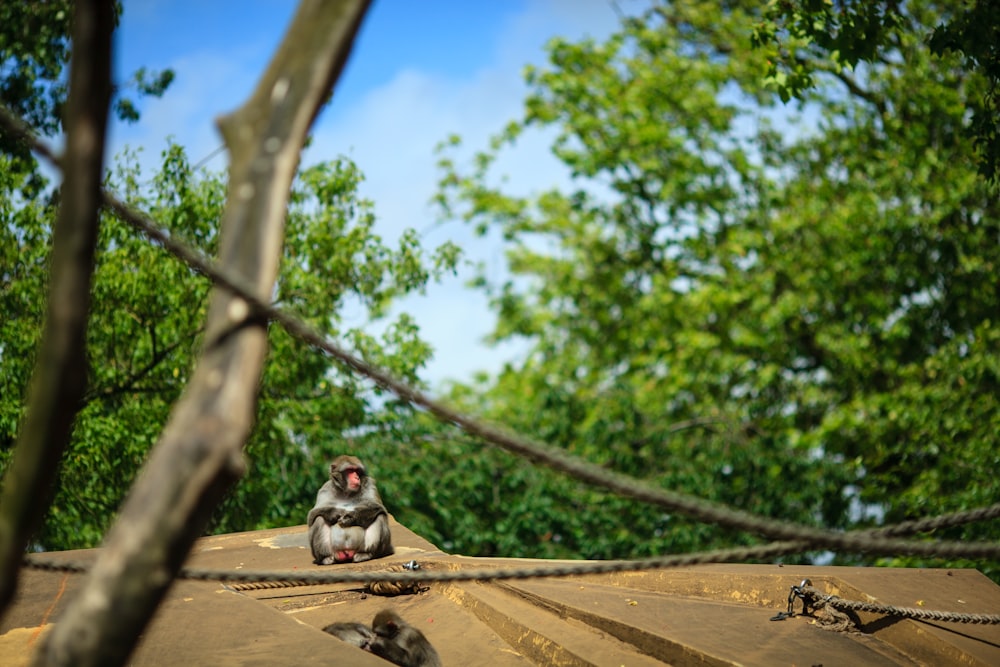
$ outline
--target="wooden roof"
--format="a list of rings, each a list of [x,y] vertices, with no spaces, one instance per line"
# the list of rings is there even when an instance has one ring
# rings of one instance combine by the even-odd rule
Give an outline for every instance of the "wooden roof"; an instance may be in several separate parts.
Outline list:
[[[323,626],[336,621],[369,621],[380,608],[391,607],[428,636],[446,665],[768,665],[1000,665],[1000,626],[914,621],[859,612],[857,632],[831,632],[804,615],[776,622],[769,619],[786,608],[790,588],[808,577],[816,588],[851,600],[968,613],[1000,613],[1000,588],[976,570],[893,569],[762,565],[713,565],[635,573],[495,582],[436,583],[420,594],[389,597],[366,594],[357,583],[239,591],[220,583],[179,581],[172,587],[131,661],[131,665],[353,665],[381,667],[390,664],[320,631]],[[522,567],[539,561],[512,559],[478,559],[447,554],[393,521],[395,556],[357,565],[313,566],[303,526],[199,539],[186,565],[193,567],[257,570],[379,569],[414,559],[425,569]],[[16,602],[0,622],[0,665],[21,665],[79,586],[83,576],[24,570]],[[93,560],[96,549],[48,554],[69,560]]]

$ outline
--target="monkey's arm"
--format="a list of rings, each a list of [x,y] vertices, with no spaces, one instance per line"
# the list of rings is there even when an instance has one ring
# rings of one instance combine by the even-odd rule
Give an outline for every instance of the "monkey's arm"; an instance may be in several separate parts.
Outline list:
[[[317,517],[323,517],[326,523],[330,525],[337,524],[342,518],[346,514],[345,510],[339,507],[331,505],[314,507],[309,513],[307,520],[307,525],[311,526]]]
[[[329,625],[323,628],[324,631],[346,642],[363,649],[366,649],[375,635],[371,629],[361,623],[349,622],[342,622]]]
[[[367,528],[378,519],[379,516],[388,515],[387,510],[380,504],[372,502],[357,505],[349,512],[344,512],[339,518],[338,522],[341,527],[360,526],[358,527]]]
[[[328,524],[336,524],[343,512],[335,506],[336,500],[336,495],[331,482],[327,480],[318,491],[315,503],[307,518],[307,525],[311,527],[315,519],[319,516],[323,516]]]

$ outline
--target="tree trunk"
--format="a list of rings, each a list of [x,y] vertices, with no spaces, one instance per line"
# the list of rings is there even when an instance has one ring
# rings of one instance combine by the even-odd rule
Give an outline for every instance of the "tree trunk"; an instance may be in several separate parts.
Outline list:
[[[66,145],[61,164],[63,171],[60,206],[54,229],[47,318],[29,391],[27,413],[19,434],[13,460],[4,478],[0,499],[0,616],[13,598],[20,566],[30,538],[41,523],[49,503],[59,461],[69,441],[74,420],[84,395],[87,377],[86,332],[98,225],[107,116],[111,95],[111,39],[116,19],[112,0],[83,0],[75,3],[72,36],[74,46],[65,119]]]

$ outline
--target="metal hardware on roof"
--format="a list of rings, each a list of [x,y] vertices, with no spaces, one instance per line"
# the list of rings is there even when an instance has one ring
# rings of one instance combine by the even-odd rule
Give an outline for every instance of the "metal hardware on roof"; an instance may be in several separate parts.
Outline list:
[[[794,607],[794,603],[796,599],[801,599],[803,606],[801,615],[808,615],[810,601],[805,591],[806,587],[811,587],[812,583],[810,579],[806,578],[798,585],[793,585],[790,590],[787,601],[787,607],[786,611],[780,612],[769,619],[772,621],[778,621],[795,616]]]
[[[845,625],[846,611],[856,612],[860,611],[912,619],[973,624],[1000,624],[1000,614],[973,614],[884,605],[867,602],[845,600],[835,595],[825,594],[813,587],[810,579],[804,579],[800,584],[791,586],[788,598],[787,609],[773,616],[770,620],[777,621],[795,616],[794,603],[796,599],[802,600],[802,611],[799,615],[812,615],[809,611],[825,611],[832,619],[828,625],[837,625],[836,629],[848,629]],[[835,610],[840,613],[834,613],[829,610]]]

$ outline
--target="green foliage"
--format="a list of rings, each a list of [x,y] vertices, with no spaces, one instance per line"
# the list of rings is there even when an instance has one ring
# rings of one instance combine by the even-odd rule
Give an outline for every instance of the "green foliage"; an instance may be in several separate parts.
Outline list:
[[[478,277],[500,317],[492,339],[524,338],[532,345],[526,358],[451,394],[454,403],[618,471],[757,513],[832,528],[864,527],[983,505],[997,499],[1000,355],[997,325],[1000,220],[995,192],[978,175],[977,141],[968,134],[969,112],[992,92],[990,74],[968,66],[974,52],[944,43],[928,48],[926,36],[961,7],[907,2],[905,15],[863,10],[849,21],[815,3],[802,3],[790,33],[808,58],[792,79],[778,82],[769,40],[789,37],[779,29],[768,35],[760,3],[689,1],[657,4],[603,43],[552,41],[548,67],[528,70],[526,110],[466,166],[451,156],[459,138],[448,139],[437,200],[443,211],[504,240],[512,276],[500,285]],[[256,428],[246,451],[251,470],[218,511],[213,529],[220,532],[302,523],[331,456],[350,451],[368,461],[390,510],[402,523],[445,549],[470,555],[617,558],[753,543],[758,537],[703,525],[600,492],[470,440],[454,427],[415,413],[272,326]],[[192,370],[209,285],[110,216],[103,223],[90,331],[90,386],[47,524],[36,542],[47,548],[90,546],[99,539]],[[414,383],[430,352],[411,318],[401,314],[377,336],[358,327],[357,310],[382,318],[392,301],[455,267],[459,250],[449,245],[427,254],[410,232],[391,248],[376,235],[370,204],[356,197],[362,174],[342,160],[305,170],[293,188],[276,299],[330,336],[349,341],[367,359]],[[40,329],[53,203],[37,195],[5,156],[0,185],[0,472],[7,466]],[[178,235],[212,253],[224,194],[219,175],[193,171],[180,149],[171,146],[154,181],[145,184],[127,156],[108,182]],[[525,131],[555,129],[554,151],[573,180],[564,188],[518,196],[495,186],[495,162]],[[954,539],[998,539],[996,526],[970,525],[943,533]],[[801,97],[800,119],[783,109],[773,83]],[[954,36],[960,46],[973,29],[953,20]],[[892,57],[878,57],[882,34],[892,35]],[[156,88],[158,79],[139,73],[137,86]],[[940,563],[897,558],[889,564]],[[997,564],[976,562],[993,577]]]
[[[898,28],[897,55],[853,75],[842,68],[841,55],[813,50],[812,88],[798,125],[762,78],[769,55],[755,45],[756,3],[662,2],[603,43],[553,41],[549,69],[529,71],[525,113],[464,167],[445,149],[438,201],[445,215],[461,217],[482,233],[495,229],[505,241],[512,279],[499,285],[480,278],[500,318],[493,339],[526,338],[532,345],[529,356],[472,390],[458,387],[456,400],[600,464],[761,514],[836,528],[865,526],[987,504],[1000,495],[996,475],[996,339],[1000,222],[995,194],[977,174],[976,146],[965,130],[967,105],[980,98],[988,82],[957,57],[932,54],[923,37],[940,19],[933,5],[908,2],[906,28]],[[631,556],[746,543],[754,538],[698,525],[585,490],[538,471],[501,474],[499,495],[521,498],[500,510],[479,479],[456,490],[473,515],[487,517],[479,527],[517,525],[519,555]],[[493,164],[523,133],[539,126],[559,132],[552,149],[574,179],[568,188],[519,197],[494,186]],[[458,551],[493,550],[503,538],[498,528],[496,539],[458,537]],[[976,524],[950,533],[967,539],[996,539],[995,529]],[[896,26],[883,15],[871,16],[882,28]],[[545,541],[560,526],[558,550]],[[512,474],[529,486],[505,485]],[[862,44],[849,57],[863,58]]]
[[[175,75],[172,70],[167,70],[151,75],[143,67],[136,71],[131,80],[128,87],[134,87],[140,95],[147,96],[161,97],[173,81]],[[119,118],[129,122],[137,122],[139,118],[139,112],[133,100],[125,97],[117,97],[114,107]]]
[[[102,219],[88,338],[90,365],[87,396],[60,471],[60,481],[49,516],[35,543],[49,549],[94,546],[103,534],[190,375],[198,351],[210,284],[109,214]],[[428,255],[407,235],[395,250],[382,242],[374,231],[371,204],[357,196],[361,175],[349,160],[339,160],[305,169],[294,187],[276,300],[328,335],[352,339],[362,354],[412,381],[431,353],[407,315],[399,315],[378,338],[362,332],[358,310],[378,318],[393,298],[424,287],[429,280],[454,267],[456,249],[447,245]],[[330,359],[290,338],[280,327],[272,327],[256,427],[247,449],[250,471],[216,515],[214,530],[228,532],[302,522],[322,481],[325,462],[345,448],[347,435],[383,421],[382,402],[367,385],[332,367]],[[9,460],[40,329],[46,287],[48,240],[54,208],[43,200],[17,201],[18,178],[6,173],[1,201],[4,267],[0,289],[2,340],[0,351],[0,472]],[[107,184],[179,237],[213,254],[226,188],[220,174],[193,171],[182,149],[173,145],[164,152],[161,170],[150,183],[144,183],[131,155],[123,156]],[[343,322],[344,303],[351,304],[351,327]]]
[[[54,134],[59,128],[59,109],[66,95],[65,82],[61,80],[64,66],[69,61],[69,41],[72,4],[67,0],[52,2],[34,3],[3,3],[0,10],[0,99],[23,119],[44,134]]]
[[[52,213],[46,203],[36,200],[25,201],[14,194],[23,188],[27,179],[22,170],[13,168],[14,158],[0,154],[0,187],[6,196],[0,197],[0,311],[0,359],[3,369],[0,375],[0,464],[6,464],[6,455],[14,443],[13,436],[22,415],[20,400],[32,371],[32,362],[44,313],[47,270]]]
[[[816,81],[814,74],[824,71],[848,72],[864,64],[876,65],[888,63],[905,52],[905,42],[914,38],[927,41],[932,52],[946,58],[953,53],[960,55],[968,69],[981,75],[989,83],[985,89],[964,99],[970,115],[966,129],[976,141],[982,173],[995,182],[1000,178],[1000,140],[997,120],[1000,110],[1000,57],[995,45],[1000,39],[1000,6],[992,0],[977,0],[970,2],[901,3],[896,0],[845,0],[838,2],[827,0],[772,0],[766,7],[754,33],[755,46],[768,56],[767,83],[775,88],[783,99],[803,98]]]
[[[67,74],[65,70],[69,61],[73,3],[68,0],[47,0],[43,2],[0,2],[0,102],[26,122],[40,135],[51,136],[60,132],[62,109],[67,93]],[[167,90],[175,75],[170,69],[151,74],[141,67],[124,88],[134,88],[140,97],[150,96],[159,97]],[[8,167],[34,173],[34,161],[26,146],[5,135],[0,135],[0,151],[13,157]],[[139,111],[135,100],[122,95],[123,87],[115,87],[114,107],[119,118],[131,122],[138,120]],[[44,186],[44,180],[39,173],[23,184],[35,193]],[[116,11],[120,16],[121,6],[116,2]]]

